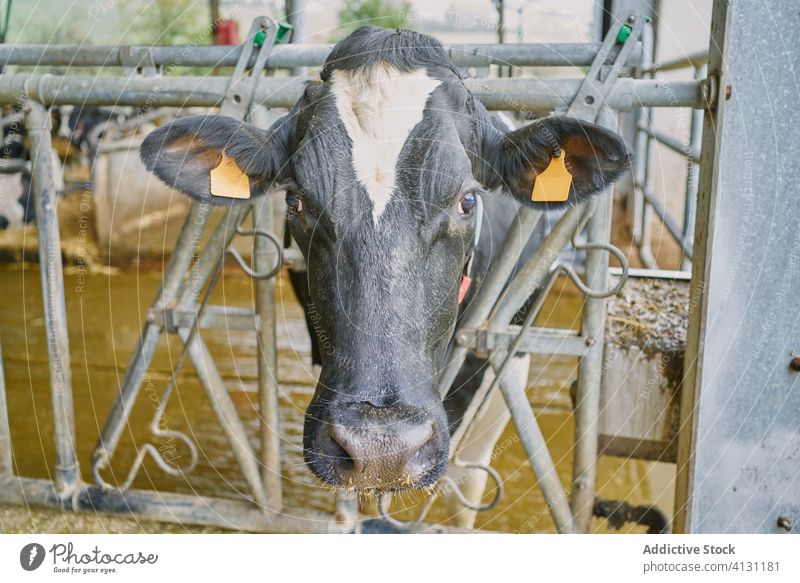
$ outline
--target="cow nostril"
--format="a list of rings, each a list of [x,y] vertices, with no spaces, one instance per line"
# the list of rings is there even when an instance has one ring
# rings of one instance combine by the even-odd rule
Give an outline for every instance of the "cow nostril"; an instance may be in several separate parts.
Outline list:
[[[329,432],[331,440],[341,451],[337,458],[339,476],[349,481],[373,483],[377,485],[392,482],[414,480],[427,465],[423,460],[410,461],[433,438],[433,424],[429,421],[421,424],[408,424],[402,423],[381,428],[360,428],[337,424],[330,425]]]
[[[353,430],[344,426],[335,423],[330,429],[330,436],[333,442],[340,450],[340,455],[334,457],[348,468],[348,464],[356,474],[361,474],[364,470],[363,450],[358,444],[358,438]]]

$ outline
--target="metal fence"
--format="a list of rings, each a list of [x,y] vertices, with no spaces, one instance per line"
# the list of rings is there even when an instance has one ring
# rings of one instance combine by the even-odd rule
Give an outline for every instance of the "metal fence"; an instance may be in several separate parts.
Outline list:
[[[280,424],[277,408],[274,290],[271,278],[281,255],[274,241],[269,198],[228,211],[203,249],[197,249],[208,219],[207,209],[195,202],[190,210],[128,368],[117,401],[106,422],[92,461],[94,485],[82,482],[76,457],[69,353],[55,193],[48,165],[50,145],[48,106],[61,104],[128,105],[150,108],[162,106],[214,106],[231,115],[244,115],[252,97],[251,121],[261,124],[265,107],[289,107],[301,96],[303,78],[260,75],[264,69],[322,65],[330,46],[290,45],[253,49],[252,33],[241,47],[0,47],[0,62],[6,66],[69,66],[65,75],[21,73],[0,77],[0,103],[23,103],[31,144],[42,278],[57,451],[55,482],[11,475],[8,426],[0,423],[0,502],[38,504],[75,510],[131,513],[146,518],[274,532],[350,531],[364,527],[351,496],[341,495],[334,515],[283,507],[277,441]],[[470,406],[460,429],[452,436],[451,457],[457,460],[462,437],[481,406],[494,396],[502,394],[559,532],[588,532],[594,503],[598,444],[598,422],[606,298],[620,289],[608,287],[608,252],[626,265],[624,256],[609,243],[612,197],[610,191],[587,204],[567,210],[534,255],[527,259],[500,296],[520,256],[512,251],[499,257],[458,329],[455,349],[442,375],[441,390],[444,395],[469,351],[484,351],[496,373],[496,381],[486,384]],[[201,382],[215,408],[250,489],[249,499],[232,500],[130,489],[130,479],[111,485],[101,477],[137,395],[161,333],[176,333],[184,344],[182,356],[202,365]],[[620,75],[641,63],[643,51],[639,38],[647,28],[646,20],[633,14],[628,21],[615,23],[602,45],[453,45],[446,48],[457,65],[590,66],[585,79],[467,79],[467,85],[489,109],[534,112],[568,108],[568,113],[613,128],[617,112],[646,107],[706,107],[715,100],[714,84],[703,78],[665,84],[657,80]],[[512,353],[572,354],[581,357],[575,411],[575,451],[571,501],[567,498],[522,385],[506,374]],[[212,360],[196,330],[222,323],[226,326],[254,330],[259,336],[259,392],[262,409],[262,438],[258,452],[250,446]],[[256,237],[256,251],[250,272],[257,277],[257,308],[253,312],[206,305],[231,239],[242,234]],[[586,296],[580,332],[539,328],[532,325],[542,301],[532,306],[522,327],[509,323],[534,290],[543,289],[542,299],[559,273],[568,273]],[[542,212],[522,208],[509,229],[503,248],[521,251],[542,218]],[[236,66],[231,77],[162,76],[158,73],[174,66]],[[586,250],[585,284],[570,268],[557,262],[558,254],[572,242]],[[411,524],[391,519],[387,498],[380,505],[385,521],[397,529],[443,532],[457,529],[427,525],[422,520],[432,500]],[[196,253],[205,296],[195,297],[185,275]],[[125,76],[74,74],[77,67],[123,68]],[[575,234],[587,228],[587,243],[575,243]],[[254,228],[245,230],[242,220],[252,212]],[[622,26],[632,29],[627,40],[617,41]],[[0,420],[7,414],[0,384]],[[476,469],[492,474],[492,468],[479,464]],[[637,182],[647,181],[647,173],[637,174]],[[139,451],[138,463],[147,452]]]
[[[680,268],[688,270],[691,266],[692,250],[702,134],[703,109],[692,109],[688,143],[683,143],[678,139],[655,129],[653,125],[653,107],[641,107],[635,113],[635,133],[634,156],[636,163],[634,181],[628,203],[629,215],[631,219],[633,241],[638,250],[641,261],[648,269],[659,269],[652,250],[651,239],[654,214],[681,249],[682,257]],[[655,161],[655,151],[657,143],[686,158],[687,176],[683,199],[683,216],[679,220],[670,214],[665,203],[656,196],[655,187],[656,166]],[[644,31],[642,42],[642,60],[639,78],[652,79],[660,72],[689,69],[694,79],[701,81],[707,77],[707,53],[701,53],[662,63],[654,63],[653,58],[655,43],[653,28],[648,26]]]

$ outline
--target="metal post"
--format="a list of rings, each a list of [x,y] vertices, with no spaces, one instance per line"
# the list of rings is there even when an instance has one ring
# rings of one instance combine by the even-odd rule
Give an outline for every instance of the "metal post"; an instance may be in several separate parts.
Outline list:
[[[581,334],[589,347],[579,365],[575,411],[575,446],[571,503],[577,530],[586,533],[590,527],[594,502],[597,467],[598,437],[598,423],[600,407],[600,394],[605,322],[605,299],[586,297],[582,315]],[[603,193],[589,222],[587,241],[589,245],[609,242],[614,189],[609,188]],[[589,248],[586,255],[586,285],[597,290],[607,289],[608,261],[604,250]],[[614,128],[614,115],[607,109],[602,109],[598,118],[599,125]]]
[[[694,237],[694,226],[699,180],[699,174],[700,168],[699,161],[692,158],[695,153],[699,152],[702,144],[702,133],[704,110],[700,109],[693,109],[691,113],[689,150],[687,157],[687,177],[684,206],[683,227],[682,231],[684,246],[690,245]],[[708,68],[705,63],[695,70],[695,78],[700,81],[706,77]],[[690,269],[691,260],[684,256],[682,263],[683,269]]]
[[[641,260],[649,268],[655,268],[656,264],[651,249],[651,235],[653,215],[653,210],[647,199],[645,192],[654,188],[655,181],[652,166],[655,144],[652,136],[642,127],[651,128],[653,121],[653,115],[652,108],[640,107],[637,111],[636,138],[634,164],[634,174],[632,235],[633,241],[638,247]],[[642,38],[642,67],[646,72],[642,75],[649,79],[653,79],[653,73],[649,72],[653,65],[655,47],[654,42],[654,27],[651,23],[643,29]]]
[[[280,511],[282,507],[282,496],[280,448],[280,420],[275,299],[275,278],[255,280],[256,306],[259,322],[257,333],[258,383],[259,391],[261,450],[261,476],[266,492],[267,507],[274,511]],[[275,247],[266,237],[255,235],[253,257],[255,270],[259,272],[270,272],[279,258]],[[268,194],[253,204],[253,222],[255,231],[271,232],[275,229],[273,211],[273,198]]]
[[[50,117],[49,111],[39,103],[29,100],[26,104],[26,127],[30,140],[33,163],[32,172],[32,185],[35,201],[39,246],[39,258],[49,361],[56,457],[55,478],[55,493],[63,501],[71,496],[79,479],[79,470],[76,455],[76,444],[66,310],[64,297],[63,272],[57,211],[57,191],[54,179]]]
[[[0,480],[13,477],[13,455],[9,423],[7,397],[3,365],[2,348],[2,342],[0,342]]]
[[[291,40],[291,44],[300,44],[304,42],[306,38],[307,29],[306,22],[306,4],[305,0],[286,0],[286,13],[288,22],[292,25]],[[296,67],[292,69],[292,75],[299,76],[305,76],[307,71],[306,67]]]

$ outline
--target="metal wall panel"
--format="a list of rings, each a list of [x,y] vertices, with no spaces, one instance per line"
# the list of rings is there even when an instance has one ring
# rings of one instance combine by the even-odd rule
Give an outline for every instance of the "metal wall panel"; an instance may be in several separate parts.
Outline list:
[[[800,531],[800,373],[791,369],[790,362],[800,351],[800,107],[797,69],[800,58],[800,13],[796,0],[764,2],[720,0],[715,4],[708,74],[720,76],[720,102],[706,115],[690,318],[680,451],[676,503],[676,530],[687,532],[786,532],[792,524],[795,532]],[[727,84],[731,86],[729,99],[725,100]]]

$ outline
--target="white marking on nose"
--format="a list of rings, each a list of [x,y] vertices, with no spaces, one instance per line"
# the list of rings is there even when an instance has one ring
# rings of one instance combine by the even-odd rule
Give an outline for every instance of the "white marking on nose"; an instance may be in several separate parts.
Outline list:
[[[441,82],[428,76],[425,70],[421,69],[405,73],[389,65],[381,64],[362,71],[337,70],[333,72],[331,89],[339,115],[352,142],[352,162],[357,179],[364,186],[373,205],[373,220],[377,222],[389,201],[395,185],[397,162],[405,142],[412,130],[423,118],[426,103],[430,95]]]

